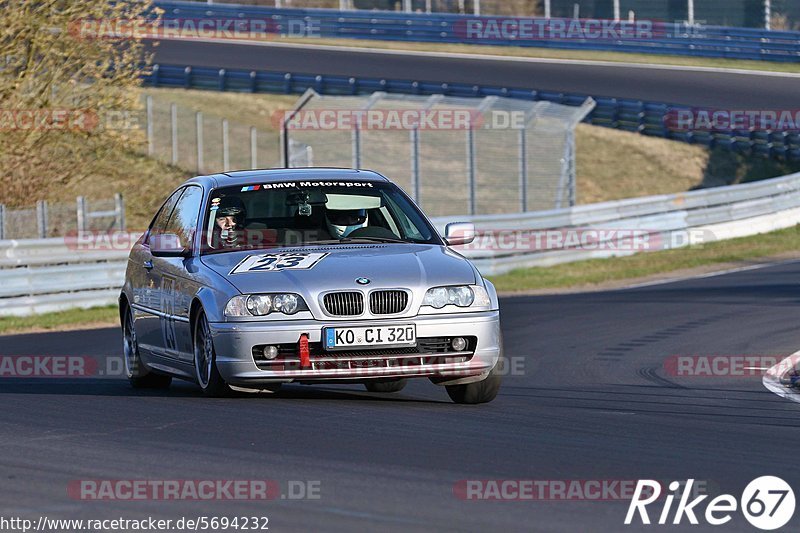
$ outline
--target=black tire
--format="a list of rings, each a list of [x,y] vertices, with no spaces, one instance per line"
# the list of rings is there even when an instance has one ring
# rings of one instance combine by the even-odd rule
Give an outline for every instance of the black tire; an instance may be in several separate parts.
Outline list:
[[[367,391],[375,393],[395,393],[401,391],[407,384],[406,378],[393,381],[373,382],[367,382],[364,384]]]
[[[142,361],[140,356],[133,317],[130,307],[126,305],[124,313],[123,324],[123,345],[124,359],[126,375],[132,387],[139,389],[160,389],[169,387],[172,380],[171,376],[160,374],[150,371]]]
[[[459,404],[473,404],[488,403],[495,399],[501,386],[500,363],[498,362],[485,379],[477,382],[461,385],[445,386],[447,393],[453,402]]]
[[[219,374],[216,364],[216,355],[213,345],[213,341],[207,319],[203,311],[200,311],[195,321],[193,331],[193,342],[194,364],[197,382],[205,396],[213,397],[222,397],[230,395],[232,391],[230,387]]]

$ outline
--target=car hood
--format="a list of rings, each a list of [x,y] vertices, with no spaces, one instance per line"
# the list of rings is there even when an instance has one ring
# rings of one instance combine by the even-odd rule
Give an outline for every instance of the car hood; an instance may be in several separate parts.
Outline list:
[[[443,246],[419,244],[355,244],[344,245],[256,250],[207,255],[201,257],[204,264],[227,279],[242,293],[277,292],[294,292],[309,296],[330,290],[355,288],[361,286],[356,283],[357,278],[368,278],[370,282],[367,288],[396,288],[423,289],[443,285],[473,284],[477,282],[474,269],[466,259]],[[257,271],[231,272],[251,256],[287,252],[326,254],[308,269],[287,269],[272,271]]]

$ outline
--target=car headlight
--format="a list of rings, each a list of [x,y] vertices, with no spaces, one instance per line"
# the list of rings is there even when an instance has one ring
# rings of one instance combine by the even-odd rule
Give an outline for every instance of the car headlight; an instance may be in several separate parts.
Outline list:
[[[269,295],[252,295],[247,298],[245,305],[249,313],[254,316],[261,316],[269,314],[272,309],[272,297]]]
[[[435,287],[428,290],[424,297],[422,305],[440,309],[448,305],[453,305],[464,308],[469,307],[488,307],[491,303],[487,292],[485,288],[481,286],[452,286],[450,287]]]
[[[294,314],[298,310],[299,304],[299,296],[292,294],[281,294],[274,297],[272,303],[274,309],[288,315]]]
[[[298,311],[307,309],[305,303],[301,297],[295,294],[287,293],[279,293],[277,294],[268,294],[242,295],[233,297],[226,305],[224,313],[226,317],[242,317],[265,316],[271,313],[279,313],[290,315],[294,314]]]

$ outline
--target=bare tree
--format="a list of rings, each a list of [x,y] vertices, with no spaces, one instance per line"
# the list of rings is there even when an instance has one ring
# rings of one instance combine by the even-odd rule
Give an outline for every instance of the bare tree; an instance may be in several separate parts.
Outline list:
[[[149,0],[112,1],[108,0],[0,0],[0,159],[6,174],[28,175],[31,168],[63,167],[63,161],[52,161],[53,157],[67,157],[76,154],[76,144],[85,152],[88,146],[98,158],[110,150],[130,147],[141,140],[138,128],[108,127],[106,117],[111,113],[117,117],[138,112],[140,104],[137,89],[140,85],[143,69],[148,68],[150,58],[145,54],[140,31],[98,32],[99,27],[130,29],[158,17]],[[76,167],[82,162],[74,161]]]

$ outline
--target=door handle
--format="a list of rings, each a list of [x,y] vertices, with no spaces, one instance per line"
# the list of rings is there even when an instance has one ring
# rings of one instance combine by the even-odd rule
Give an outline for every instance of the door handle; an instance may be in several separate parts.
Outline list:
[[[152,260],[147,260],[145,261],[144,261],[143,265],[145,269],[150,270],[154,268]]]

